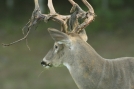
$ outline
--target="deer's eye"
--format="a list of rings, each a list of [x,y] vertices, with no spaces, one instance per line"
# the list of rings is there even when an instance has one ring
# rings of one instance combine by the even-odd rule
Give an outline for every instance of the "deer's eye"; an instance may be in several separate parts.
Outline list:
[[[57,47],[59,46],[55,45],[55,49],[59,48]]]

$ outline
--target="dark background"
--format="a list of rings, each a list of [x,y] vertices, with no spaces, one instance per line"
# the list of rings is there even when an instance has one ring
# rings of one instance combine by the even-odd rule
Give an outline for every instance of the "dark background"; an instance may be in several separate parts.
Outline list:
[[[71,77],[68,71],[65,67],[53,68],[47,70],[43,68],[40,64],[40,62],[46,54],[51,47],[52,47],[54,42],[48,34],[47,29],[49,27],[59,28],[59,25],[56,23],[51,21],[48,23],[41,22],[36,30],[32,28],[32,31],[28,37],[28,43],[32,51],[29,51],[26,45],[25,41],[16,44],[9,47],[0,46],[0,85],[1,89],[58,89],[78,89]],[[86,28],[87,33],[89,38],[88,42],[101,56],[109,59],[118,57],[127,56],[134,56],[134,28],[133,30],[134,24],[134,0],[88,0],[93,7],[97,16],[93,22]],[[22,28],[27,22],[30,18],[33,10],[34,10],[34,0],[14,0],[14,2],[11,0],[0,0],[0,43],[9,43],[19,39],[23,37]],[[61,14],[70,14],[69,12],[71,7],[70,3],[66,0],[53,0],[54,5],[57,12]],[[42,13],[49,13],[47,6],[47,0],[42,0],[42,3],[39,4],[43,6]],[[84,10],[88,10],[87,9],[80,0],[75,0]]]

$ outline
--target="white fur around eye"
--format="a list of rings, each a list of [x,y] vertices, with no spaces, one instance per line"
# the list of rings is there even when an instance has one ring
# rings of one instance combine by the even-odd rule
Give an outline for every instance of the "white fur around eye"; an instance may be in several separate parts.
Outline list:
[[[57,53],[58,52],[58,48],[57,50],[56,48],[54,53]]]

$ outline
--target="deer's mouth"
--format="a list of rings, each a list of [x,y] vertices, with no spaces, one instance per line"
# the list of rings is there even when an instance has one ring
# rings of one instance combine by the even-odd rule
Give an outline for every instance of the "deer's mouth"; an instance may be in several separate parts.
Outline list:
[[[49,68],[53,66],[52,65],[51,63],[47,63],[43,61],[42,60],[41,65],[45,67],[45,68]]]

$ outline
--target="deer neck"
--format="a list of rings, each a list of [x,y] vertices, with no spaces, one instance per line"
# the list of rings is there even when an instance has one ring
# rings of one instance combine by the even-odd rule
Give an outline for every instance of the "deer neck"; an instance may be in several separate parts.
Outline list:
[[[72,67],[76,66],[77,68],[80,67],[85,68],[83,67],[88,66],[97,67],[95,66],[101,63],[104,63],[105,59],[100,56],[87,42],[78,42],[80,43],[76,43],[79,45],[74,45],[76,46],[72,47],[73,50],[67,54],[71,54],[71,56],[66,56],[64,62],[62,63],[66,65],[64,66],[68,65],[66,66],[69,67],[67,66]]]
[[[69,61],[64,63],[65,66],[67,67],[75,82],[79,88],[80,89],[89,89],[89,86],[91,87],[94,83],[94,82],[96,83],[100,82],[95,78],[100,78],[100,72],[101,74],[103,67],[104,62],[105,64],[105,59],[100,56],[89,44],[85,43],[86,44],[78,43],[81,45],[75,47],[78,47],[76,48],[75,48],[75,52],[72,52],[73,55],[71,56],[73,56]],[[98,76],[95,75],[98,74]],[[89,83],[90,85],[88,85]]]

